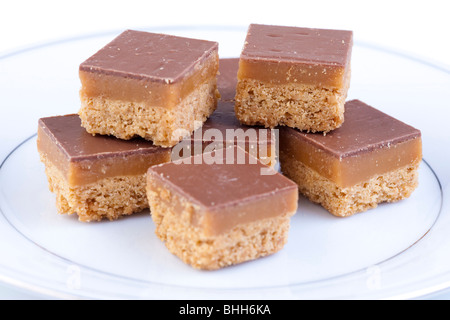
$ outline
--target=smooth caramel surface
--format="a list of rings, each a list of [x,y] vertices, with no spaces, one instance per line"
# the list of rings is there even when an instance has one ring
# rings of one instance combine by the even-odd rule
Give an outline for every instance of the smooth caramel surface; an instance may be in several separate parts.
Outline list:
[[[275,84],[297,83],[332,88],[340,88],[344,85],[344,81],[350,71],[350,60],[353,41],[353,35],[351,31],[339,30],[317,29],[251,24],[249,28],[244,47],[241,54],[238,75],[238,80],[249,78]]]
[[[336,183],[339,187],[348,187],[367,180],[373,176],[382,174],[421,161],[421,139],[419,138],[397,144],[388,148],[382,148],[358,155],[341,158],[335,156],[322,150],[300,138],[290,137],[283,135],[280,139],[280,148],[284,153],[292,156],[321,175]]]
[[[105,136],[93,136],[87,133],[81,126],[81,122],[77,114],[39,119],[37,146],[40,154],[50,161],[62,172],[70,186],[78,186],[92,183],[104,178],[118,176],[129,176],[145,174],[149,166],[170,161],[171,149],[154,146],[151,142],[141,139],[135,139],[127,141]]]
[[[396,169],[420,162],[422,158],[422,144],[420,131],[377,110],[357,100],[353,100],[346,103],[346,119],[342,127],[331,132],[326,135],[314,133],[304,133],[291,128],[280,128],[280,152],[293,157],[321,175],[331,180],[341,187],[348,187],[360,182],[365,181],[374,176],[386,173]]]
[[[173,83],[182,79],[193,70],[198,68],[201,63],[213,53],[218,51],[218,43],[210,41],[202,40],[149,32],[130,30],[126,30],[86,60],[80,66],[80,70],[98,73],[108,74],[137,79],[149,79],[155,82],[168,83]]]
[[[320,87],[339,88],[343,87],[346,74],[348,70],[339,66],[330,66],[312,65],[301,63],[293,65],[289,62],[283,62],[261,61],[242,59],[239,66],[238,79],[254,79],[273,84],[284,84],[293,83],[311,85],[315,85]]]
[[[282,215],[295,212],[297,207],[298,191],[296,184],[280,174],[274,171],[270,174],[261,174],[261,169],[274,170],[256,161],[251,163],[249,154],[245,152],[245,160],[242,164],[238,162],[226,163],[225,158],[226,148],[212,153],[212,157],[218,156],[224,160],[223,164],[217,163],[207,163],[206,158],[208,154],[197,155],[189,164],[179,161],[151,167],[147,173],[154,189],[159,188],[171,194],[177,195],[178,203],[171,198],[170,206],[177,212],[181,214],[189,203],[196,209],[191,218],[191,223],[195,226],[200,227],[207,235],[216,235],[224,232],[239,224]],[[232,150],[243,150],[235,147]],[[221,154],[214,154],[221,151]]]
[[[79,75],[82,86],[79,94],[89,97],[103,96],[108,99],[119,100],[141,103],[150,106],[157,106],[161,107],[172,108],[177,105],[198,86],[209,81],[211,78],[215,78],[217,74],[219,66],[219,61],[217,51],[215,51],[192,69],[184,74],[183,77],[174,82],[168,79],[165,81],[156,81],[150,77],[128,77],[124,75],[99,72],[93,72],[86,68],[80,69]]]

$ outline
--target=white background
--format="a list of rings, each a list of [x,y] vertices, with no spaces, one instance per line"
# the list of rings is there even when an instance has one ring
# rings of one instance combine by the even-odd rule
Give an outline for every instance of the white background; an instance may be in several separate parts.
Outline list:
[[[20,47],[73,36],[136,27],[187,25],[232,25],[245,26],[251,23],[259,23],[354,30],[355,40],[362,40],[408,52],[450,66],[450,47],[448,33],[450,29],[448,1],[442,0],[418,0],[336,1],[301,1],[271,0],[245,1],[228,0],[223,2],[213,1],[178,1],[154,1],[120,0],[98,1],[94,0],[62,1],[43,0],[39,1],[3,0],[0,6],[0,53]]]
[[[386,0],[368,1],[288,1],[282,0],[260,1],[229,0],[225,2],[211,1],[153,1],[121,0],[97,1],[93,0],[63,1],[16,1],[3,1],[0,5],[0,56],[23,48],[71,37],[113,30],[144,28],[155,26],[194,25],[225,25],[246,26],[250,23],[257,23],[353,30],[355,41],[363,41],[390,48],[444,67],[450,70],[450,32],[449,2],[436,0],[418,1],[413,0],[405,1]],[[23,299],[39,297],[0,285],[0,299]],[[10,147],[1,142],[7,137],[0,135],[0,163],[9,151]],[[8,119],[8,107],[0,103],[0,117]],[[450,295],[444,294],[432,297],[436,299],[447,299]]]

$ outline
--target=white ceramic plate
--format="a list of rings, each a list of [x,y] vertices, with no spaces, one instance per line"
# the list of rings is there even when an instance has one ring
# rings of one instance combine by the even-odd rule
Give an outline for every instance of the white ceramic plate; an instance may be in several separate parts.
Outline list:
[[[357,98],[417,128],[422,130],[424,159],[420,168],[420,186],[409,199],[393,204],[384,204],[373,210],[344,219],[333,217],[320,207],[301,198],[298,212],[292,219],[288,244],[277,254],[254,261],[212,272],[195,270],[168,252],[154,234],[154,226],[148,211],[112,222],[78,223],[77,216],[57,215],[54,195],[49,192],[43,166],[39,161],[36,145],[37,120],[42,117],[78,112],[78,65],[119,33],[117,32],[65,40],[20,51],[0,57],[0,84],[2,107],[0,123],[0,137],[10,149],[0,167],[0,281],[57,298],[134,299],[364,299],[415,298],[450,287],[450,216],[448,183],[450,179],[449,158],[450,137],[447,133],[450,95],[450,71],[412,57],[356,41],[352,59],[352,79],[349,99]],[[218,41],[220,57],[238,57],[244,40],[246,28],[203,27],[173,27],[148,30]]]

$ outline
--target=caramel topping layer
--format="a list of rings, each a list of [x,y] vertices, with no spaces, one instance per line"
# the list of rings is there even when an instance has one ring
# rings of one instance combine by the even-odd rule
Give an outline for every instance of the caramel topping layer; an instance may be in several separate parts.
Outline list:
[[[346,103],[345,122],[341,127],[325,135],[317,133],[306,133],[290,128],[280,128],[280,151],[294,157],[323,176],[333,181],[340,186],[347,187],[366,180],[375,175],[382,174],[401,167],[420,162],[422,158],[422,145],[420,131],[373,108],[358,100],[353,100]]]
[[[239,224],[295,212],[297,205],[297,185],[274,170],[271,174],[261,174],[261,169],[273,170],[257,161],[252,162],[249,154],[244,152],[245,159],[242,163],[238,162],[236,153],[239,148],[228,148],[215,151],[209,154],[203,154],[192,157],[190,163],[179,161],[152,167],[148,170],[149,179],[153,180],[155,184],[171,193],[179,195],[197,208],[196,214],[191,220],[194,225],[199,226],[208,234],[219,234]],[[231,150],[235,152],[236,160],[229,162],[227,151]],[[208,158],[222,159],[223,163],[208,163]],[[179,204],[181,209],[185,204]]]
[[[126,30],[92,56],[85,61],[80,66],[80,71],[106,74],[142,80],[146,79],[152,82],[170,83],[174,83],[181,80],[188,74],[199,67],[199,65],[213,53],[218,51],[218,43],[216,42],[188,38],[162,34],[131,30]]]
[[[80,94],[89,97],[105,96],[110,99],[130,101],[139,103],[143,103],[151,107],[157,106],[171,108],[176,106],[198,86],[209,81],[217,75],[219,65],[219,61],[217,52],[213,52],[198,65],[182,78],[175,82],[153,81],[153,78],[141,78],[120,76],[112,73],[95,72],[89,71],[80,68],[79,75],[82,86]]]
[[[317,29],[253,24],[249,27],[244,47],[242,51],[238,75],[238,79],[250,78],[276,84],[293,83],[317,85],[333,88],[339,88],[343,86],[343,79],[350,68],[350,59],[353,40],[353,35],[351,31],[339,30]]]
[[[272,84],[288,84],[292,83],[312,85],[321,87],[325,87],[331,90],[335,88],[339,89],[344,86],[344,81],[349,71],[343,67],[337,66],[328,66],[301,64],[294,66],[290,63],[283,62],[255,61],[242,59],[240,63],[238,79],[253,79]]]
[[[141,139],[135,139],[126,141],[107,136],[93,136],[87,133],[81,126],[81,121],[78,115],[71,115],[43,118],[39,120],[38,131],[38,151],[56,166],[66,177],[70,186],[89,184],[107,177],[145,174],[149,166],[170,161],[170,148],[161,148],[148,141]]]

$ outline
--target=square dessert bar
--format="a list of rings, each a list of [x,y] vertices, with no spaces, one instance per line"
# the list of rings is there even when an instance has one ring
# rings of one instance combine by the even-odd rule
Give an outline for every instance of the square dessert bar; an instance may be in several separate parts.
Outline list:
[[[148,182],[147,189],[152,218],[156,227],[156,233],[170,251],[186,263],[198,269],[217,269],[272,254],[282,249],[288,238],[290,218],[297,210],[298,190],[296,184],[269,167],[262,164],[242,149],[236,146],[194,156],[187,161],[183,160],[155,166],[150,168],[147,175]]]
[[[339,30],[318,29],[250,24],[244,46],[241,52],[236,97],[236,115],[242,123],[250,125],[260,124],[269,127],[283,125],[311,132],[327,132],[335,129],[342,125],[344,118],[344,104],[349,87],[350,77],[350,62],[353,36],[351,31]]]
[[[78,115],[66,115],[39,119],[37,145],[41,160],[44,164],[50,190],[56,194],[56,203],[58,212],[70,214],[77,213],[80,221],[96,221],[106,218],[112,220],[148,208],[148,202],[146,194],[146,172],[150,166],[170,161],[170,149],[154,146],[152,142],[141,139],[135,139],[126,141],[107,136],[92,136],[83,129]]]
[[[200,126],[215,109],[218,96],[216,79],[218,68],[218,43],[209,41],[131,30],[126,30],[79,66],[79,75],[82,86],[80,91],[81,107],[79,114],[82,120],[82,124],[90,134],[112,135],[121,139],[130,139],[137,136],[153,141],[155,145],[166,147],[173,146],[185,136],[189,136],[196,128]]]
[[[268,128],[242,125],[236,118],[234,110],[234,97],[236,92],[237,74],[239,62],[239,58],[233,58],[229,59],[219,59],[219,74],[217,83],[221,96],[221,98],[215,111],[206,122],[189,137],[186,138],[172,149],[172,159],[175,159],[205,152],[209,152],[219,148],[235,145],[239,146],[257,158],[264,164],[271,166],[276,165],[277,135],[277,130]]]
[[[280,129],[280,163],[282,172],[298,184],[300,192],[312,201],[319,203],[332,214],[338,216],[349,216],[375,207],[381,202],[393,202],[409,197],[418,184],[418,168],[422,158],[422,144],[420,131],[358,100],[352,100],[346,103],[346,120],[341,127],[325,135],[318,133],[306,133],[287,127]]]

